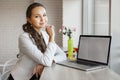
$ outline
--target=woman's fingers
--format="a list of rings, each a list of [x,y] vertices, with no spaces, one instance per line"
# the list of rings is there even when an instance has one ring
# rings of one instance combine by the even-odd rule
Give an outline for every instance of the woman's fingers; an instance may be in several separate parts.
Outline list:
[[[36,65],[32,71],[32,74],[35,74],[36,72]]]
[[[32,73],[37,75],[36,76],[37,78],[39,74],[40,75],[42,72],[44,68],[44,66],[40,64],[37,64],[34,68]]]
[[[54,27],[52,24],[51,26],[47,26],[46,29],[46,31],[49,36],[49,42],[55,41],[54,40],[55,36]]]
[[[47,26],[46,29],[46,31],[50,37],[54,35],[54,26],[52,24],[51,26]]]
[[[37,65],[37,70],[38,74],[41,74],[43,70],[44,66],[43,68],[43,64],[41,67],[41,65]]]

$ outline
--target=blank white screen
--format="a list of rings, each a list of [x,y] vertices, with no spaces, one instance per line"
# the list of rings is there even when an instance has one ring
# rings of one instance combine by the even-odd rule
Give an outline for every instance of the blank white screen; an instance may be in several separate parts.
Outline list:
[[[78,56],[79,59],[83,59],[93,61],[105,63],[107,63],[108,52],[109,48],[109,44],[110,38],[105,38],[101,37],[103,38],[97,37],[81,37],[80,42]]]

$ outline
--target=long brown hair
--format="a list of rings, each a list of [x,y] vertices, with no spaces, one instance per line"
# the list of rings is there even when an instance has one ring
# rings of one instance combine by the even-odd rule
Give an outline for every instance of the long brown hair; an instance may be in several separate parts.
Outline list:
[[[45,52],[46,48],[46,45],[42,43],[44,43],[43,40],[42,36],[40,35],[39,34],[32,26],[27,20],[27,23],[23,24],[23,31],[29,33],[32,37],[34,39],[35,43],[36,44],[38,49],[42,51],[40,52]],[[32,3],[27,9],[26,14],[26,18],[30,18],[32,14],[32,10],[33,8],[41,6],[41,7],[45,8],[44,5],[43,5],[40,3]]]

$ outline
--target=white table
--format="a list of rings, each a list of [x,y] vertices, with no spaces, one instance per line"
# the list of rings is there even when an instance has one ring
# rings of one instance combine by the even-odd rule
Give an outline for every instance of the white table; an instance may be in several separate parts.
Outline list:
[[[120,75],[119,75],[110,69],[108,68],[101,69],[87,72],[71,68],[63,66],[57,64],[53,64],[53,66],[51,67],[45,67],[40,79],[41,80],[120,80]]]

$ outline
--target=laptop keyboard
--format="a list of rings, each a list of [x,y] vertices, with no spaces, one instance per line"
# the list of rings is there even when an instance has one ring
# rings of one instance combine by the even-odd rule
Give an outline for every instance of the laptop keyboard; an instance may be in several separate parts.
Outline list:
[[[84,61],[75,61],[79,64],[81,64],[89,66],[98,66],[100,64],[90,62]]]

